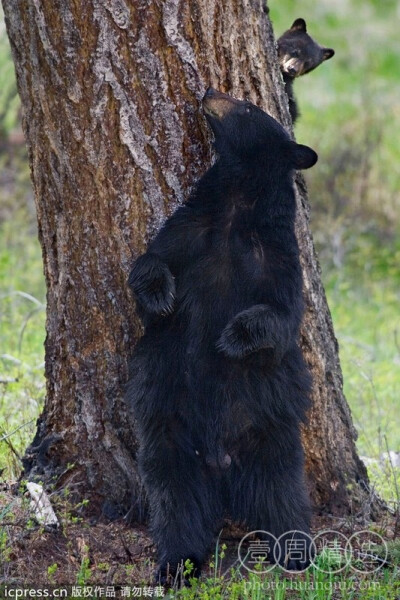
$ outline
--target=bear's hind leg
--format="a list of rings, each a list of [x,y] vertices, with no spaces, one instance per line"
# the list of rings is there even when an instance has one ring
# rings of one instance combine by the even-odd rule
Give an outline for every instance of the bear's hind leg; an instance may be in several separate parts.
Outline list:
[[[266,531],[281,540],[274,551],[280,565],[289,570],[304,570],[309,564],[312,553],[309,535],[310,517],[311,513],[310,504],[303,477],[303,455],[299,435],[291,432],[287,444],[272,444],[270,440],[248,450],[240,456],[240,463],[232,466],[231,483],[231,515],[234,520],[246,524],[251,531]],[[271,547],[270,560],[276,562]],[[273,547],[272,538],[266,535]],[[296,531],[287,535],[283,534]]]
[[[150,527],[157,549],[159,568],[157,578],[163,583],[172,583],[187,559],[194,565],[194,571],[191,575],[198,576],[203,562],[206,558],[221,520],[222,510],[220,493],[217,479],[213,477],[210,469],[203,465],[200,458],[192,448],[183,448],[177,444],[166,443],[159,435],[157,442],[142,446],[139,459],[140,468],[148,495],[150,507]]]

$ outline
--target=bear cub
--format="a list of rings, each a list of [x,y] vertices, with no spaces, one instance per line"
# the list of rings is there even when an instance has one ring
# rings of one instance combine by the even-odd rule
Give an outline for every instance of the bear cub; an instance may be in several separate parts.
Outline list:
[[[295,78],[310,72],[317,67],[324,61],[329,59],[334,56],[335,52],[330,48],[322,47],[311,38],[308,34],[305,20],[301,18],[295,20],[290,29],[285,32],[277,41],[278,51],[278,58],[285,85],[285,90],[288,96],[289,104],[289,110],[294,124],[299,114],[297,104],[293,90],[293,83]]]
[[[209,88],[203,100],[203,109],[215,138],[217,160],[196,185],[187,202],[168,219],[146,251],[134,263],[129,279],[145,329],[131,360],[126,399],[137,428],[139,446],[138,465],[149,499],[151,532],[157,548],[159,567],[158,578],[165,584],[189,558],[197,575],[225,518],[264,532],[272,547],[279,536],[272,558],[289,569],[301,569],[308,565],[308,558],[290,558],[285,550],[285,534],[308,545],[310,507],[303,476],[303,454],[299,429],[309,405],[310,377],[297,342],[303,311],[302,276],[295,230],[296,201],[293,186],[293,171],[313,167],[318,157],[311,148],[295,143],[279,123],[250,102],[238,100]]]

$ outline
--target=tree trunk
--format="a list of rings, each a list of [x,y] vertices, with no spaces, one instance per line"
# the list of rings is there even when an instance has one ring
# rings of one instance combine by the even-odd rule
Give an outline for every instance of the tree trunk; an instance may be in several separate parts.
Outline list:
[[[126,282],[132,259],[142,251],[167,216],[184,200],[195,181],[211,163],[209,134],[198,103],[209,85],[243,99],[245,95],[291,130],[290,117],[277,63],[273,32],[263,0],[163,0],[84,0],[3,0],[24,114],[24,129],[28,145],[48,293],[46,355],[47,398],[36,436],[25,457],[26,475],[57,479],[57,485],[68,485],[110,515],[127,508],[134,499],[133,518],[142,516],[142,492],[135,465],[136,444],[123,401],[123,386],[127,376],[127,359],[141,330]],[[304,437],[311,494],[316,507],[343,512],[362,500],[366,471],[355,452],[355,433],[343,391],[337,348],[308,224],[307,194],[302,176],[297,176],[298,234],[302,255],[307,306],[302,333],[302,346],[314,377],[313,407]]]

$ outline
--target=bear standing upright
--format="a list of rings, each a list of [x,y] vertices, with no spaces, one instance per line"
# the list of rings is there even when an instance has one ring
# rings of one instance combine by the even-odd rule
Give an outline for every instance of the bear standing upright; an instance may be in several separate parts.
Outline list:
[[[146,251],[134,264],[129,281],[136,297],[138,309],[145,326],[145,334],[138,343],[132,359],[126,398],[136,420],[140,446],[139,467],[149,498],[151,532],[157,547],[161,581],[165,581],[168,570],[173,574],[182,560],[191,559],[198,572],[212,545],[216,532],[226,516],[255,530],[264,530],[277,537],[290,530],[309,531],[310,506],[303,479],[303,456],[299,427],[309,405],[310,378],[297,342],[303,312],[302,279],[298,247],[294,229],[296,205],[293,183],[293,170],[310,168],[318,159],[313,149],[295,143],[274,119],[249,102],[236,100],[210,88],[203,99],[203,107],[215,137],[217,160],[199,182],[186,203],[169,218]],[[287,560],[282,546],[280,562],[290,569],[304,568],[307,561]],[[300,532],[293,537],[306,538]]]
[[[283,33],[277,42],[279,63],[285,85],[285,90],[287,94],[289,103],[289,110],[294,124],[299,114],[296,100],[294,95],[293,88],[294,79],[308,73],[316,68],[323,62],[333,57],[335,53],[333,49],[320,46],[315,40],[308,35],[305,19],[299,18],[295,20],[290,29]]]

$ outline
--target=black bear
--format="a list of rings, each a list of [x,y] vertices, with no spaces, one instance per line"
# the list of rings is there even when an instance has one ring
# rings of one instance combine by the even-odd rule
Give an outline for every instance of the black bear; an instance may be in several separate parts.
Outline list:
[[[301,267],[294,228],[296,205],[292,179],[294,170],[310,168],[318,159],[313,149],[295,143],[274,119],[249,102],[237,100],[210,88],[203,99],[203,108],[215,138],[217,160],[197,184],[188,201],[169,218],[148,248],[135,262],[129,278],[146,331],[132,357],[126,398],[136,420],[140,447],[138,462],[150,505],[150,528],[158,550],[159,578],[165,582],[168,571],[175,574],[180,562],[190,558],[198,573],[224,517],[228,517],[255,530],[264,530],[277,537],[290,530],[309,531],[309,501],[303,479],[303,456],[299,428],[309,404],[310,379],[297,339],[303,311]],[[294,570],[305,566],[306,561],[285,559],[283,547],[279,562]]]
[[[335,54],[334,50],[330,48],[322,47],[311,38],[308,34],[305,20],[301,18],[295,20],[290,29],[285,32],[277,41],[279,65],[282,73],[289,102],[289,109],[293,124],[299,115],[297,104],[293,90],[293,83],[295,78],[310,72],[317,67],[324,61],[329,59]]]

